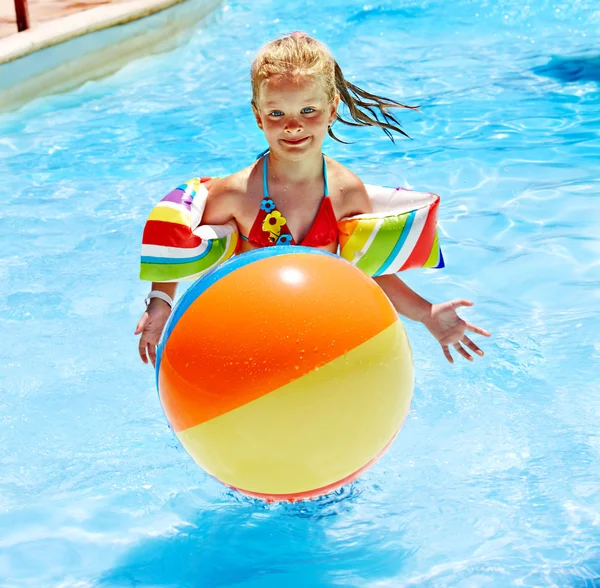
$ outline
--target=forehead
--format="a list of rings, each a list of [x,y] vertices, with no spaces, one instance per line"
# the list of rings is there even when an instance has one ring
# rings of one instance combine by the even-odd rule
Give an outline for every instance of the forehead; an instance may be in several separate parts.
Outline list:
[[[320,79],[314,76],[272,76],[261,83],[259,97],[260,102],[266,105],[282,102],[310,102],[326,100],[326,94],[324,86]]]

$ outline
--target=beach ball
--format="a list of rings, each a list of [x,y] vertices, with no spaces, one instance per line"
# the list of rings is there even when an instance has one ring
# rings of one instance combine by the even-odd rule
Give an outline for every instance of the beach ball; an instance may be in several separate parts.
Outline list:
[[[169,423],[185,449],[204,471],[228,486],[247,495],[272,501],[316,498],[354,480],[381,456],[396,436],[410,407],[414,377],[411,352],[407,336],[394,308],[376,282],[344,259],[315,249],[296,246],[279,246],[260,249],[235,256],[199,279],[181,297],[166,326],[157,353],[157,381],[160,400]]]

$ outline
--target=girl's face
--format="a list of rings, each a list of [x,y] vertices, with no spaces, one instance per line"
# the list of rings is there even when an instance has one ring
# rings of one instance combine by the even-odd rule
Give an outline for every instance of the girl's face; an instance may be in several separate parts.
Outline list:
[[[291,79],[280,76],[274,76],[264,81],[261,86],[257,103],[254,111],[258,125],[263,131],[271,149],[281,152],[294,159],[309,151],[321,149],[329,125],[335,120],[340,97],[336,95],[333,101],[329,101],[321,81],[315,77],[303,77]]]

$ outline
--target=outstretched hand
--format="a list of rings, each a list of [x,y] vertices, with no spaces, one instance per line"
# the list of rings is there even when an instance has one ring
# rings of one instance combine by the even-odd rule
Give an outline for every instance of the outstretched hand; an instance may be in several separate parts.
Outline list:
[[[147,364],[149,359],[154,367],[156,363],[156,346],[157,346],[166,323],[171,313],[171,308],[167,303],[160,299],[152,299],[146,310],[138,323],[134,334],[137,335],[141,334],[138,349],[139,354],[143,362]]]
[[[473,357],[467,349],[479,356],[483,356],[484,352],[465,334],[467,330],[487,337],[491,336],[489,332],[460,318],[456,311],[460,307],[473,305],[472,302],[463,299],[432,305],[430,314],[424,319],[423,323],[440,344],[446,358],[451,363],[455,363],[450,351],[450,346],[453,346],[455,350],[467,360],[473,361]]]

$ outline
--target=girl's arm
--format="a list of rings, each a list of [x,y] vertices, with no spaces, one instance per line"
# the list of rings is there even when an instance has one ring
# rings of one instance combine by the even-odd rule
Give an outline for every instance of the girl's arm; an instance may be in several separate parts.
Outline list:
[[[412,320],[422,323],[439,342],[446,358],[451,363],[455,362],[450,352],[450,345],[466,359],[472,362],[473,358],[468,350],[479,356],[484,356],[483,352],[466,334],[467,330],[485,336],[491,336],[488,332],[460,318],[456,312],[459,307],[472,306],[472,302],[465,300],[454,300],[439,304],[433,304],[426,300],[410,288],[395,274],[374,277],[374,279],[388,297],[398,313]],[[367,213],[372,211],[370,200],[363,183],[354,174],[349,174],[346,179],[348,189],[345,196],[342,209],[344,216]]]
[[[431,313],[432,304],[423,298],[408,286],[395,274],[384,275],[373,278],[376,282],[386,294],[392,303],[398,313],[416,322],[423,322]]]

